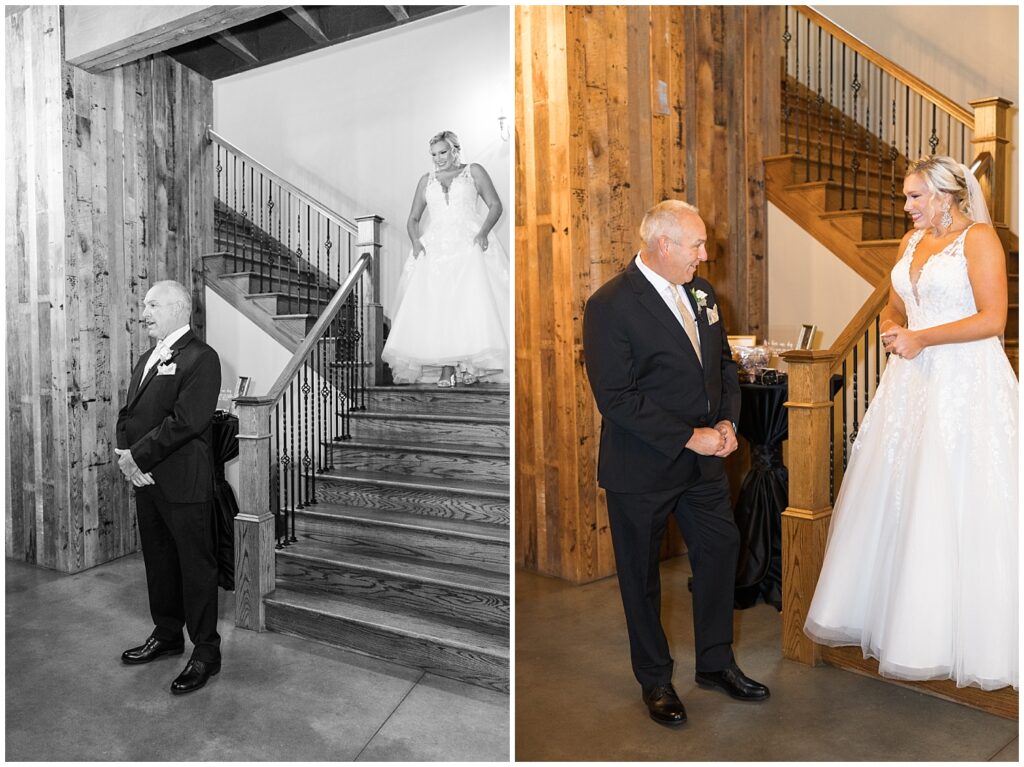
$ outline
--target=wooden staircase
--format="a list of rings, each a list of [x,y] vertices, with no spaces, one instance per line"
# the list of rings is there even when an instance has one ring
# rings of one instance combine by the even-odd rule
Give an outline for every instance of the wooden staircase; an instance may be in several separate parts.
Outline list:
[[[367,390],[367,411],[352,414],[352,440],[332,444],[333,468],[316,475],[316,503],[294,511],[297,541],[276,552],[276,589],[265,598],[266,627],[504,692],[509,691],[509,388],[483,384],[453,389],[424,386],[375,387]]]
[[[305,259],[243,216],[217,200],[215,208],[215,251],[203,257],[203,267],[207,285],[222,298],[293,353],[339,285],[326,275],[319,275]]]

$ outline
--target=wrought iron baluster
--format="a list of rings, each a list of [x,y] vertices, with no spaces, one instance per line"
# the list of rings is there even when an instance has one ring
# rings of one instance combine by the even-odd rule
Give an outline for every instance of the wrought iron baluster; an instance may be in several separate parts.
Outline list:
[[[845,127],[847,118],[846,113],[846,46],[844,42],[841,46],[841,106],[839,115],[841,156],[840,163],[841,172],[840,185],[840,210],[846,210],[846,154]]]
[[[877,99],[878,131],[876,147],[877,153],[877,227],[878,239],[883,239],[883,170],[885,158],[883,152],[883,135],[884,127],[883,72],[878,69],[878,95]]]
[[[829,107],[828,111],[829,117],[829,168],[828,181],[834,181],[834,173],[833,169],[834,163],[834,115],[835,111],[834,90],[834,40],[833,36],[829,35],[829,95],[828,99]]]
[[[881,370],[881,363],[880,316],[876,316],[874,321],[875,329],[875,390],[877,393],[877,388],[880,382]]]
[[[822,176],[823,113],[822,115],[824,99],[822,84],[822,29],[819,25],[817,29],[817,96],[816,100],[817,110],[817,129],[818,133],[817,142],[817,176],[816,180],[821,182]]]
[[[829,411],[830,439],[829,442],[829,479],[830,503],[834,504],[835,498],[835,440],[836,436],[835,421],[834,396],[832,399],[832,407]]]
[[[811,22],[808,17],[805,21],[806,25],[805,34],[805,51],[806,85],[807,95],[804,121],[806,134],[804,146],[806,148],[804,165],[805,169],[805,182],[810,182],[811,152],[811,131],[810,120],[812,108],[811,103],[811,55],[810,49],[811,39]]]
[[[842,365],[842,379],[843,383],[842,390],[842,426],[843,448],[843,465],[844,473],[848,463],[848,439],[847,426],[848,422],[847,409],[847,360],[844,358]]]
[[[864,404],[864,410],[865,416],[869,407],[870,395],[869,389],[870,375],[869,334],[870,326],[864,331],[864,375],[863,382]]]
[[[890,171],[890,224],[889,231],[890,237],[896,237],[896,189],[895,185],[896,171],[896,160],[898,156],[898,151],[896,147],[897,135],[897,116],[896,83],[892,80],[891,125],[891,139],[889,149]]]
[[[791,108],[789,101],[789,44],[792,39],[789,29],[789,6],[783,6],[784,24],[784,30],[782,38],[784,43],[784,63],[782,83],[782,98],[784,129],[783,133],[785,146],[784,147],[784,153],[789,154],[789,135]]]
[[[858,106],[859,92],[862,86],[858,75],[859,53],[854,50],[853,67],[853,79],[851,86],[853,93],[852,99],[853,103],[853,125],[859,126],[858,115]],[[858,153],[858,142],[855,135],[852,142],[853,150],[853,156],[851,162],[853,193],[852,210],[858,209],[858,174],[860,166],[860,161]]]
[[[852,389],[853,393],[852,404],[853,426],[850,437],[851,444],[855,442],[859,429],[859,410],[858,387],[859,383],[858,374],[858,348],[859,344],[854,344],[852,352]]]
[[[928,140],[931,155],[935,155],[939,143],[939,139],[936,130],[936,107],[933,103],[932,108],[931,133]]]
[[[237,181],[237,170],[238,160],[237,155],[232,155],[232,204],[231,208],[232,230],[232,251],[236,256],[239,254],[238,241],[238,215],[237,192],[238,188]],[[243,272],[245,268],[244,253],[241,263]]]
[[[797,97],[797,113],[795,123],[795,154],[801,155],[800,132],[800,113],[801,109],[800,102],[801,101],[800,94],[801,87],[800,78],[800,21],[799,16],[795,16],[794,25],[796,34],[795,41],[795,74],[794,78],[798,86]]]
[[[282,548],[280,533],[282,522],[282,505],[281,501],[282,485],[282,467],[280,446],[281,422],[282,416],[281,411],[282,403],[280,400],[274,409],[272,420],[274,431],[274,449],[271,475],[274,507],[276,548]]]

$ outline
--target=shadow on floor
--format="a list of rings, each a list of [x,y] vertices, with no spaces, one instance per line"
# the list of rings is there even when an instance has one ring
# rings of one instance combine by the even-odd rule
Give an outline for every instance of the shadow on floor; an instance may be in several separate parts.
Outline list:
[[[685,588],[690,566],[685,558],[676,558],[662,565],[663,618],[675,658],[674,684],[688,711],[688,724],[674,730],[650,721],[629,665],[628,641],[615,577],[582,586],[521,571],[516,573],[515,757],[519,761],[650,760],[690,761],[917,760],[1018,761],[1017,723],[835,668],[806,666],[781,658],[781,618],[774,608],[763,604],[735,613],[735,656],[745,673],[771,687],[772,699],[761,704],[737,702],[718,692],[697,688],[693,680],[694,663],[690,596]]]
[[[6,561],[6,752],[7,760],[200,761],[352,761],[507,761],[509,757],[509,696],[345,651],[272,632],[258,633],[233,627],[234,596],[221,591],[219,630],[222,636],[223,670],[206,688],[187,696],[171,696],[169,686],[189,655],[162,659],[144,666],[126,667],[119,660],[121,651],[144,640],[150,630],[142,556],[136,554],[69,577],[12,561]]]

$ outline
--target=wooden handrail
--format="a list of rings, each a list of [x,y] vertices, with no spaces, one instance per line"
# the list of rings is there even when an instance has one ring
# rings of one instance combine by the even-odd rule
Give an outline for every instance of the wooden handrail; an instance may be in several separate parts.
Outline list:
[[[887,303],[891,282],[890,276],[886,276],[875,289],[830,347],[828,351],[833,358],[833,371],[847,356],[862,337],[866,329]]]
[[[247,162],[256,167],[269,176],[282,188],[304,201],[313,209],[339,226],[353,234],[358,234],[358,228],[355,224],[318,201],[288,182],[281,176],[218,134],[210,125],[207,129],[207,141],[214,141],[243,158]]]
[[[310,352],[332,322],[351,293],[357,281],[369,267],[372,261],[372,254],[364,253],[360,257],[351,271],[295,352],[268,393],[260,396],[238,398],[233,401],[240,405],[256,405],[273,406],[278,402],[295,374],[304,363]]]
[[[868,45],[809,6],[793,6],[796,10],[809,18],[864,58],[890,75],[973,131],[975,123],[973,112],[953,101],[922,80],[874,50]]]

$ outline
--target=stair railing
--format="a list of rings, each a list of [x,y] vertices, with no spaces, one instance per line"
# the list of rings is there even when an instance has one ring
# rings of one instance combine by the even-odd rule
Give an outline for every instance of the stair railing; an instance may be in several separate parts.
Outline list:
[[[902,182],[908,160],[931,154],[947,154],[970,166],[976,157],[988,151],[994,159],[988,181],[982,183],[994,222],[1007,222],[1011,174],[1008,145],[1009,127],[1006,112],[1011,103],[1000,97],[970,102],[975,111],[962,107],[808,6],[784,6],[782,99],[783,151],[803,157],[803,181],[830,181],[839,184],[840,210],[862,210],[872,215],[878,240],[899,238],[908,226],[903,213]]]
[[[373,320],[374,252],[362,253],[267,394],[235,399],[239,423],[240,511],[235,520],[236,625],[261,631],[265,627],[263,597],[274,588],[274,550],[296,542],[294,511],[317,504],[317,475],[333,468],[333,444],[350,439],[350,413],[365,409],[365,389],[372,373],[375,348],[367,342],[368,326]]]
[[[318,316],[346,274],[352,271],[358,226],[300,190],[208,127],[207,138],[215,147],[215,241],[220,251],[233,261],[235,272],[253,272],[262,293],[280,293],[288,296],[288,313]]]

